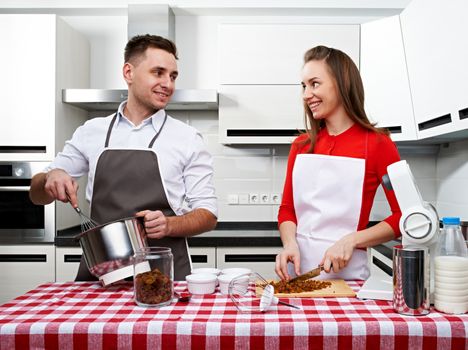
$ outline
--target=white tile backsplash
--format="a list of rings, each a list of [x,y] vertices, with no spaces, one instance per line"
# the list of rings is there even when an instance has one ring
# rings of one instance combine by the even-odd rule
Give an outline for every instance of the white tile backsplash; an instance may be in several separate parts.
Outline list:
[[[278,205],[228,205],[227,200],[228,194],[252,193],[282,193],[290,145],[224,145],[219,143],[218,130],[218,116],[216,111],[177,111],[170,114],[180,120],[188,123],[196,128],[202,133],[208,149],[213,156],[215,173],[215,183],[219,206],[219,221],[277,221]],[[436,204],[440,216],[449,215],[459,215],[464,220],[468,220],[468,140],[441,147],[439,153],[430,154],[407,151],[403,151],[401,157],[408,161],[422,196],[424,200]],[[390,209],[382,189],[378,188],[373,207],[369,220],[380,220],[390,215]]]

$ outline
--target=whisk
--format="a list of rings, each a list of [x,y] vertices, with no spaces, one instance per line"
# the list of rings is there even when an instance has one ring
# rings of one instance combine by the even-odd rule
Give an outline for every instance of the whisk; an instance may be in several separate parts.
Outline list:
[[[266,312],[270,307],[272,305],[280,304],[297,309],[301,309],[299,306],[293,305],[279,300],[274,294],[274,287],[267,282],[259,273],[253,273],[249,274],[238,276],[231,280],[229,287],[229,296],[240,312]],[[256,288],[261,290],[261,294],[258,298],[255,286],[258,281],[262,281]]]
[[[85,232],[99,226],[99,224],[95,221],[82,212],[82,210],[78,207],[80,206],[74,207],[72,206],[77,213],[79,214],[81,223],[81,232]],[[67,197],[71,205],[70,197],[67,193]]]

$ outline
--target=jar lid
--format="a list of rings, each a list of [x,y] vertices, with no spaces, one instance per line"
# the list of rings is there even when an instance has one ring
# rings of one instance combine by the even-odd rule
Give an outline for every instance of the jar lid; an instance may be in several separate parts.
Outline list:
[[[444,217],[442,220],[443,224],[446,225],[460,225],[460,218],[458,217]]]

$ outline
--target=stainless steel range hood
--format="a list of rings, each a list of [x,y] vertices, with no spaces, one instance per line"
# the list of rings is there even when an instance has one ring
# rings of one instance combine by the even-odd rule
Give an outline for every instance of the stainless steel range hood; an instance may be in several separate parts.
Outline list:
[[[128,4],[128,26],[127,31],[129,39],[134,36],[140,34],[156,34],[170,39],[175,41],[175,25],[174,14],[168,5],[138,4]],[[127,99],[128,90],[118,89],[62,89],[62,102],[70,104],[89,111],[115,111],[121,102]],[[218,109],[218,94],[216,90],[204,89],[180,89],[175,91],[166,109],[169,110],[214,110]]]
[[[64,89],[62,92],[62,101],[64,102],[89,111],[116,111],[120,103],[127,99],[128,90],[118,89]],[[184,89],[175,91],[166,109],[167,110],[218,110],[218,94],[216,90],[196,90]]]

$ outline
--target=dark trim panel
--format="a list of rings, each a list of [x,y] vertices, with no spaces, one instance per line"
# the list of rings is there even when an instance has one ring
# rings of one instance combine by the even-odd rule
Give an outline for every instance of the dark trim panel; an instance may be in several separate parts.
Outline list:
[[[227,129],[227,136],[234,137],[277,137],[277,136],[281,137],[296,136],[305,130],[289,129]]]
[[[25,262],[29,263],[32,262],[47,262],[47,255],[45,254],[0,254],[0,262]]]
[[[0,153],[46,153],[46,146],[0,146]]]
[[[419,131],[425,130],[439,126],[453,122],[452,121],[451,115],[450,113],[448,114],[434,118],[418,124],[418,127]]]

